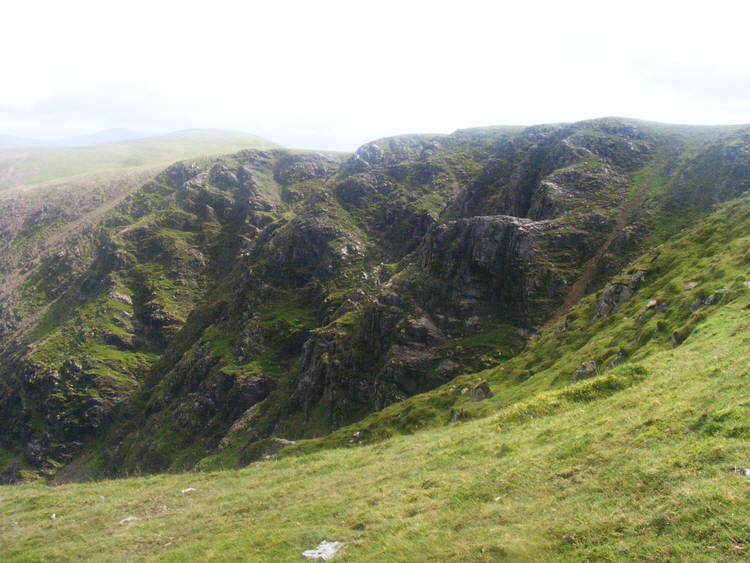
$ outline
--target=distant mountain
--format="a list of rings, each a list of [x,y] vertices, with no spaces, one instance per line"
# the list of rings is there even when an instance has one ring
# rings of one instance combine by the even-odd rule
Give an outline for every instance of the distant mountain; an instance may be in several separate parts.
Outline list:
[[[119,142],[156,136],[152,133],[122,129],[107,129],[92,134],[68,137],[56,140],[49,141],[48,146],[69,147],[86,146],[102,143]]]
[[[107,129],[92,134],[67,137],[56,139],[43,139],[27,138],[10,135],[0,135],[0,147],[73,147],[86,146],[101,143],[118,142],[155,136],[153,134],[142,132],[123,129]]]
[[[33,139],[25,138],[9,135],[4,135],[0,134],[0,147],[27,147],[44,146],[45,141],[38,139]]]
[[[4,136],[0,137],[0,189],[26,187],[48,181],[60,179],[86,173],[130,169],[161,164],[166,165],[176,160],[200,156],[234,152],[244,149],[277,147],[274,143],[256,136],[240,132],[209,129],[192,129],[156,136],[147,136],[133,131],[117,130],[102,131],[93,135],[54,141],[61,144],[54,146],[49,145],[50,141],[37,141],[47,146],[37,145],[35,140]],[[131,138],[114,142],[108,139],[126,136]]]

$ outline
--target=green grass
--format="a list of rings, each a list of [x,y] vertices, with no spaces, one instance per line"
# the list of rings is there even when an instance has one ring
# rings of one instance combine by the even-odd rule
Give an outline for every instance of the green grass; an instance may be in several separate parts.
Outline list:
[[[296,328],[305,329],[311,329],[317,327],[317,322],[313,311],[309,309],[302,307],[297,300],[293,299],[269,306],[261,319],[260,326],[265,328],[272,327],[280,322]]]
[[[635,367],[624,365],[601,378],[573,384],[563,393],[538,397],[533,408],[502,409],[482,419],[438,427],[374,444],[294,456],[237,471],[153,476],[51,488],[36,484],[1,488],[0,547],[8,560],[120,560],[183,559],[293,561],[322,539],[346,541],[342,561],[495,560],[504,557],[520,560],[711,560],[742,557],[750,541],[750,480],[733,471],[750,463],[746,445],[750,430],[750,401],[746,400],[750,374],[750,323],[742,301],[722,307],[682,348],[652,353]],[[136,522],[120,525],[120,519],[135,515]],[[182,495],[180,489],[195,486],[196,491]]]
[[[39,483],[0,488],[0,551],[8,560],[217,560],[294,561],[323,539],[345,541],[341,561],[567,560],[572,561],[672,560],[701,561],[743,559],[750,548],[750,479],[734,470],[750,466],[747,444],[750,434],[750,287],[750,200],[746,197],[726,205],[704,221],[636,260],[616,279],[626,282],[638,270],[647,270],[646,281],[619,310],[601,319],[595,315],[601,291],[582,300],[564,319],[532,340],[520,354],[485,372],[463,375],[435,390],[395,404],[322,438],[300,441],[273,460],[239,470],[161,475],[48,488]],[[246,432],[222,451],[204,459],[197,467],[213,469],[258,457],[271,440],[256,442]],[[267,330],[281,323],[304,329],[314,326],[314,314],[299,303],[273,300],[259,323]],[[158,437],[158,455],[170,459],[173,470],[200,456],[200,443],[181,449],[179,433],[169,430]],[[497,349],[514,336],[501,326],[464,339],[460,344],[472,354]],[[252,362],[220,367],[228,375],[244,375],[281,368],[270,351]],[[202,333],[218,357],[232,358],[232,338],[216,324]],[[481,379],[489,381],[494,397],[474,404],[464,391]],[[599,376],[572,384],[572,374],[582,361],[596,360]],[[691,312],[690,303],[725,288],[719,301]],[[103,361],[116,362],[120,351],[99,344],[93,350]],[[643,190],[652,186],[648,171],[636,180]],[[179,234],[164,226],[160,234],[168,239]],[[139,520],[122,526],[118,521],[130,515]],[[159,280],[158,271],[148,271],[143,278]],[[196,487],[193,493],[179,494],[185,487]],[[0,463],[12,460],[0,450]],[[352,325],[351,314],[338,324]],[[625,363],[609,366],[620,355]]]
[[[228,365],[223,367],[222,372],[233,375],[252,375],[261,373],[268,375],[282,373],[282,366],[272,351],[267,351],[255,360],[239,365]]]
[[[576,369],[585,361],[596,361],[599,373],[606,373],[611,362],[620,355],[624,360],[635,362],[654,353],[673,349],[672,334],[677,333],[682,341],[688,341],[693,334],[702,331],[706,319],[722,305],[748,299],[750,291],[742,282],[750,278],[750,199],[744,198],[730,204],[671,242],[656,248],[634,261],[616,281],[629,280],[636,271],[647,269],[645,284],[617,312],[597,321],[595,304],[601,297],[601,291],[584,298],[567,316],[567,329],[562,331],[565,318],[530,342],[523,351],[491,369],[479,373],[462,375],[435,390],[392,405],[347,428],[289,448],[288,452],[308,452],[346,445],[355,431],[361,431],[360,440],[366,443],[386,439],[395,435],[444,424],[452,411],[463,419],[487,416],[499,409],[568,386]],[[508,345],[514,335],[503,326],[465,338],[463,344],[468,353],[482,353]],[[471,387],[482,379],[487,379],[494,394],[493,398],[477,403],[471,403],[468,394],[461,394],[462,389]],[[692,314],[689,307],[698,296],[705,297],[723,287],[729,290],[717,305],[702,307]],[[653,298],[665,306],[666,310],[645,308]],[[685,290],[685,285],[693,280],[701,283],[692,290]]]

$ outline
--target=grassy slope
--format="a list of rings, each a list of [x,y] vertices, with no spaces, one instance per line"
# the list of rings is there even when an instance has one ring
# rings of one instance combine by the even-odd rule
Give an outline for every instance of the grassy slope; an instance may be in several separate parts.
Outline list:
[[[504,417],[502,412],[477,421],[435,429],[371,446],[327,451],[230,472],[170,475],[50,488],[34,485],[2,489],[2,546],[6,557],[22,560],[90,558],[128,560],[146,557],[236,559],[263,561],[299,560],[299,553],[324,538],[347,541],[343,560],[491,560],[503,554],[523,559],[554,555],[566,559],[710,559],[741,554],[750,538],[750,481],[732,470],[749,462],[746,446],[750,428],[746,395],[750,349],[747,313],[737,301],[712,317],[683,349],[658,353],[641,362],[642,377],[631,378],[624,366],[615,373],[632,384],[616,394],[590,381],[577,384],[575,398],[551,416]],[[124,526],[117,522],[130,515],[140,520]],[[178,492],[189,485],[198,489],[184,496]]]
[[[156,476],[49,488],[39,484],[0,488],[0,550],[10,559],[25,560],[81,558],[123,560],[144,558],[276,561],[300,560],[300,553],[324,539],[346,541],[340,560],[493,560],[505,556],[514,559],[614,560],[708,560],[742,558],[750,547],[750,480],[733,469],[749,465],[750,407],[747,392],[750,381],[750,290],[743,282],[750,278],[750,201],[744,197],[633,266],[649,265],[648,283],[614,315],[593,324],[590,298],[572,310],[567,332],[546,331],[519,356],[486,373],[496,393],[495,398],[471,405],[457,388],[478,376],[465,376],[456,383],[393,406],[377,416],[390,433],[412,429],[394,423],[416,413],[413,424],[420,424],[422,414],[430,428],[365,445],[320,450],[234,471]],[[606,358],[611,344],[628,348],[629,361],[590,380],[570,384],[570,368],[598,354]],[[450,395],[466,402],[457,405],[475,420],[447,425],[447,412],[431,417],[425,407]],[[684,309],[697,293],[706,296],[725,284],[729,289],[719,302],[690,313]],[[669,302],[669,310],[641,316],[651,298]],[[685,341],[674,349],[669,342],[670,332],[690,327]],[[336,444],[310,441],[297,447],[297,455],[315,446]],[[685,294],[683,283],[694,279],[702,285]],[[120,526],[119,519],[135,515],[140,520]],[[181,496],[180,489],[191,486],[197,491]],[[351,437],[356,427],[339,431]]]
[[[252,135],[231,131],[197,129],[177,132],[165,135],[130,141],[97,144],[84,147],[53,147],[22,149],[0,149],[0,189],[34,185],[51,180],[98,172],[169,164],[180,159],[217,154],[230,153],[249,148],[273,148],[275,144]]]

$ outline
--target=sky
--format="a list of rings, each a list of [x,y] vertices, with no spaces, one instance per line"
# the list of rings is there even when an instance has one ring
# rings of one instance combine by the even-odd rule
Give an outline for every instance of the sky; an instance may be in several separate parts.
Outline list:
[[[747,42],[750,2],[595,1],[367,1],[158,1],[27,0],[4,3],[0,25],[0,134],[45,138],[81,135],[112,127],[159,133],[189,128],[221,128],[251,132],[288,147],[347,151],[376,138],[403,133],[446,133],[464,127],[564,122],[613,115],[676,123],[713,124],[750,123],[750,60]]]

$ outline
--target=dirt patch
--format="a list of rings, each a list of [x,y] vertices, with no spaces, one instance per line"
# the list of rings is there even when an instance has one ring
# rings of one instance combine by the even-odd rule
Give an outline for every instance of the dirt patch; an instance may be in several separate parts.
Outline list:
[[[550,327],[566,314],[572,306],[576,304],[585,294],[588,287],[603,257],[619,233],[628,225],[629,219],[633,211],[640,201],[640,197],[636,197],[629,201],[626,198],[618,207],[616,223],[612,231],[593,257],[590,259],[581,275],[571,287],[564,302],[556,311],[550,319],[541,327],[542,330]]]
[[[85,467],[85,464],[91,459],[92,455],[90,452],[85,452],[69,464],[56,473],[54,477],[49,484],[55,486],[71,483],[78,483],[87,480],[91,472],[90,468]]]

